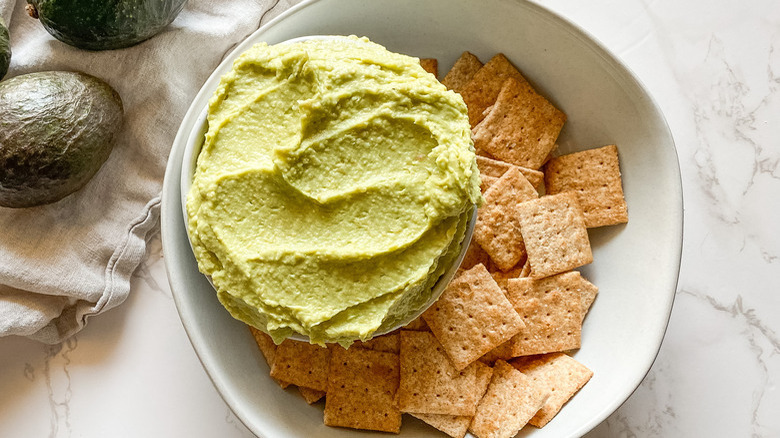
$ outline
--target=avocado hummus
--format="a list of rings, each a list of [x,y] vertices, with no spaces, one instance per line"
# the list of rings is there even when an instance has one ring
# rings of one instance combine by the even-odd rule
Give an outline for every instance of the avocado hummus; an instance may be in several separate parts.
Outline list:
[[[207,130],[187,202],[188,231],[200,271],[211,277],[221,303],[236,318],[270,334],[276,342],[298,332],[316,343],[335,342],[348,343],[389,329],[420,310],[430,298],[434,284],[459,253],[470,212],[481,201],[479,179],[466,107],[460,96],[450,91],[420,67],[418,59],[390,52],[364,38],[342,37],[276,45],[257,44],[237,59],[209,102]]]

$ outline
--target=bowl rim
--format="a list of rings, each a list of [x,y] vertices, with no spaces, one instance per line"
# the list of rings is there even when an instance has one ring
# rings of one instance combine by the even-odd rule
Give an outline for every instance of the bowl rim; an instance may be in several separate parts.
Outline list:
[[[653,114],[660,123],[663,136],[667,137],[674,153],[674,166],[670,169],[675,189],[673,203],[676,207],[672,223],[676,225],[675,230],[680,239],[674,239],[675,246],[670,248],[673,263],[669,272],[668,288],[670,292],[665,298],[663,305],[665,316],[662,326],[655,334],[653,348],[645,358],[636,379],[624,385],[624,390],[618,393],[586,422],[579,426],[572,436],[582,436],[601,423],[627,401],[648,374],[660,350],[669,322],[679,280],[683,246],[683,202],[682,179],[679,164],[679,155],[668,123],[658,103],[632,69],[608,49],[601,41],[577,24],[546,6],[527,0],[509,0],[518,5],[542,14],[561,24],[571,33],[584,42],[599,56],[623,71],[636,88],[641,90]],[[182,315],[181,297],[173,292],[173,297],[184,328],[203,367],[221,397],[246,427],[259,436],[265,436],[248,421],[249,411],[243,407],[226,391],[227,383],[222,376],[215,375],[205,351],[201,351]],[[325,0],[305,0],[288,9],[249,35],[226,55],[205,83],[209,83],[216,74],[238,54],[248,49],[257,36],[304,9]],[[176,162],[169,162],[166,169],[162,195],[162,204],[178,202],[173,185],[178,186],[178,179],[174,175],[176,171]],[[173,211],[163,208],[161,214],[161,235],[164,249],[168,241],[170,246],[175,238],[173,229],[175,220]],[[165,259],[166,271],[173,291],[172,274],[175,268],[169,259]],[[182,127],[197,116],[191,106],[182,121]],[[183,135],[181,128],[177,133],[171,152],[173,157]],[[200,101],[206,92],[204,84],[192,102]]]

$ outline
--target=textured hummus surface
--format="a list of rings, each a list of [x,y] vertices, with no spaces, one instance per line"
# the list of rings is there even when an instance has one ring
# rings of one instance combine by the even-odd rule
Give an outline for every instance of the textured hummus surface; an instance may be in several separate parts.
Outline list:
[[[221,302],[233,316],[270,334],[278,342],[296,332],[307,336],[314,342],[350,342],[394,326],[427,302],[437,278],[455,261],[472,207],[480,202],[479,181],[465,103],[419,66],[418,59],[393,53],[365,39],[347,37],[271,46],[260,43],[241,55],[223,78],[209,105],[208,127],[187,202],[188,230],[200,271],[210,276]]]

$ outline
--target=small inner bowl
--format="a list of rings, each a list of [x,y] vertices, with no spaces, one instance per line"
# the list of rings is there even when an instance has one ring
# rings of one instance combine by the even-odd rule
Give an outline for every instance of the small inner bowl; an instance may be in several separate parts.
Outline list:
[[[180,182],[181,192],[181,206],[184,223],[188,225],[187,202],[187,197],[191,188],[196,168],[199,154],[204,142],[205,136],[208,131],[208,107],[206,106],[200,113],[188,138],[184,152]],[[388,333],[406,325],[418,317],[439,298],[441,294],[457,272],[466,253],[469,245],[463,242],[471,242],[477,215],[477,209],[475,205],[471,210],[471,215],[466,228],[460,251],[454,261],[444,272],[435,284],[432,290],[431,297],[423,306],[396,325],[385,330],[374,332],[373,337]],[[291,44],[311,40],[347,39],[343,36],[335,35],[314,35],[295,38],[285,41],[279,44]],[[295,332],[290,339],[308,342],[308,337]],[[214,287],[210,276],[206,276],[209,282]],[[192,249],[192,243],[190,239],[190,246]],[[188,240],[191,238],[187,233]]]

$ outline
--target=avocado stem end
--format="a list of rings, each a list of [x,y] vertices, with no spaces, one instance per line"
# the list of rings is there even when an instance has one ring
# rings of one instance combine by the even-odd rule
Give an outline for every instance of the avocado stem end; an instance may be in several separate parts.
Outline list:
[[[37,8],[33,5],[28,3],[25,9],[29,16],[35,19],[39,19],[39,14]]]

